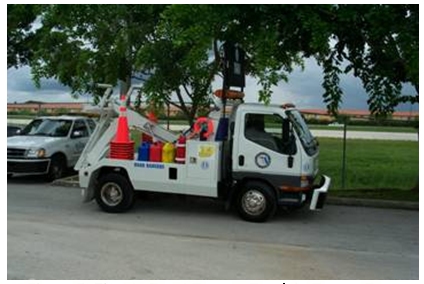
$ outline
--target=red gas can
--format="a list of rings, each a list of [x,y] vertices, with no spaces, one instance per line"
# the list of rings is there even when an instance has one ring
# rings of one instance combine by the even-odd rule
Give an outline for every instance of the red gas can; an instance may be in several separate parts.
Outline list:
[[[150,147],[150,161],[153,162],[162,162],[162,150],[163,144],[160,142],[154,142]]]
[[[176,145],[176,155],[175,162],[178,163],[185,164],[186,150],[186,137],[183,135],[181,135],[178,139]]]

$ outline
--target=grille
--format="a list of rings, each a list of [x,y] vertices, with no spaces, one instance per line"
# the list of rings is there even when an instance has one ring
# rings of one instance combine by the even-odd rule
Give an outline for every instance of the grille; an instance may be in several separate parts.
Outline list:
[[[10,158],[23,158],[25,155],[26,150],[24,149],[8,148],[7,151],[7,157]]]

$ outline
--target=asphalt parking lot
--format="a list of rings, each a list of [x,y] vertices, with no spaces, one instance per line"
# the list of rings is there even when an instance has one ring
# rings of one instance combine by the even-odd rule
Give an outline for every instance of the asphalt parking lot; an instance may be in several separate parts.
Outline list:
[[[10,279],[227,279],[419,279],[419,239],[418,211],[339,206],[328,205],[321,213],[301,211],[290,214],[279,212],[269,223],[255,224],[242,221],[232,212],[226,212],[221,204],[210,199],[157,195],[146,195],[139,198],[131,211],[124,214],[107,214],[101,211],[95,203],[82,204],[78,188],[52,186],[37,178],[15,178],[8,181],[8,231],[7,274]]]

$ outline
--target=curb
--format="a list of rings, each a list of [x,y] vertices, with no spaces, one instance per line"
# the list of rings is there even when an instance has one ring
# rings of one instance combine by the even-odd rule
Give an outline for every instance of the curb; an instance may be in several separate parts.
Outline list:
[[[413,210],[419,210],[419,203],[417,202],[400,201],[390,200],[365,199],[349,198],[331,197],[327,197],[327,204],[336,205],[352,206],[363,207],[386,208],[396,209]]]
[[[352,198],[328,197],[325,204],[335,205],[350,206],[362,207],[385,208],[397,209],[412,210],[419,210],[419,203],[417,202],[398,201],[390,200],[363,199]],[[76,175],[56,180],[51,183],[51,185],[56,186],[79,188],[78,176]]]

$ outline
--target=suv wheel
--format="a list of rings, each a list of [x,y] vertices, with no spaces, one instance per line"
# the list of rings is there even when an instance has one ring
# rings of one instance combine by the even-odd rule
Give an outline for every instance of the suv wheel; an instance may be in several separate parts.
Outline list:
[[[47,175],[47,179],[50,181],[52,181],[60,178],[63,177],[64,173],[66,169],[66,162],[65,158],[59,155],[54,155],[51,160],[49,169],[49,173]]]

